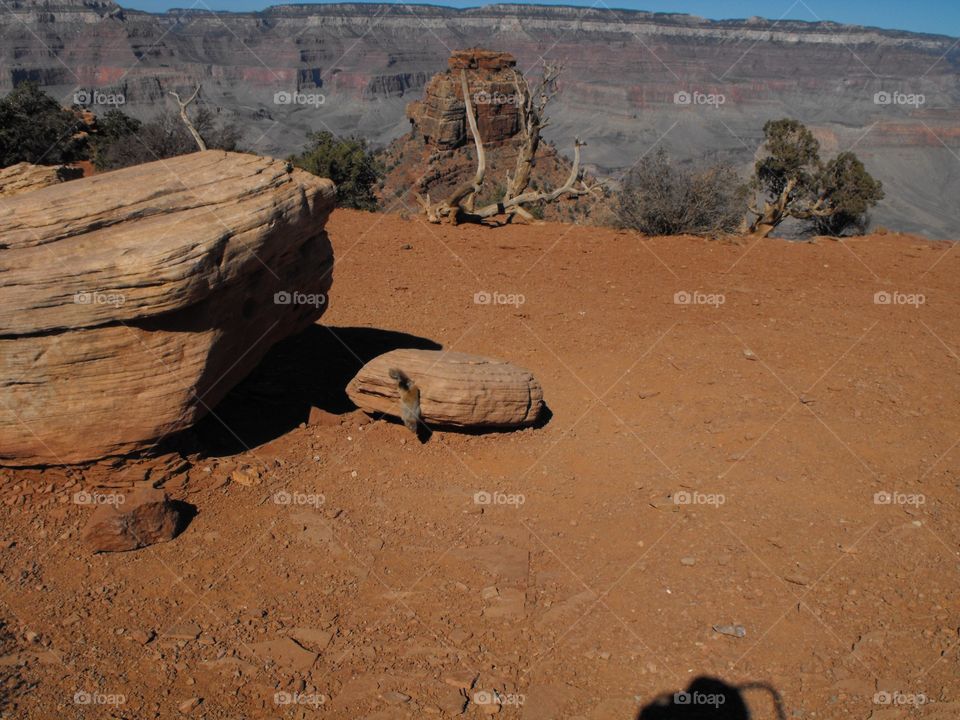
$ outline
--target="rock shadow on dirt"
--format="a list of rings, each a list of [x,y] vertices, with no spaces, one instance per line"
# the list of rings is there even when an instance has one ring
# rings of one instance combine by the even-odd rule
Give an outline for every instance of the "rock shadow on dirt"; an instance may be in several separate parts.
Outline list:
[[[659,696],[642,708],[635,720],[751,720],[753,717],[742,691],[758,691],[769,696],[773,703],[777,720],[786,720],[781,697],[776,689],[765,683],[749,683],[737,686],[729,684],[717,678],[706,676],[701,676],[694,679],[685,690]]]
[[[210,414],[190,429],[171,439],[170,446],[182,453],[198,452],[206,456],[228,456],[262,445],[287,433],[308,419],[311,406],[339,415],[357,409],[345,393],[346,386],[364,364],[383,353],[402,348],[441,350],[442,346],[429,339],[405,333],[377,328],[313,325],[305,331],[275,345],[251,374],[228,393]]]

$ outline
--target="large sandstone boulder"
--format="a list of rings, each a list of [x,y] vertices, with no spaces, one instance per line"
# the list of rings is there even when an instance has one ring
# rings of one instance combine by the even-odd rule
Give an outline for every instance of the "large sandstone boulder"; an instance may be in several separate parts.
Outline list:
[[[323,312],[332,277],[332,249],[323,225],[336,200],[334,184],[269,158],[218,151],[207,151],[94,176],[0,200],[0,464],[26,465],[79,462],[140,449],[196,422],[254,367],[275,342],[312,324]]]
[[[65,166],[49,166],[35,165],[24,162],[0,169],[0,198],[7,197],[39,189],[77,178],[82,177],[83,173],[82,169]]]
[[[396,367],[406,373],[420,389],[422,418],[429,425],[471,428],[518,427],[535,423],[544,407],[541,386],[531,372],[501,360],[457,352],[405,349],[399,349],[379,356],[364,365],[347,387],[347,394],[356,405],[368,413],[380,413],[400,417],[399,398],[396,381],[389,377],[389,370]]]
[[[461,71],[465,71],[477,116],[478,128],[485,144],[496,145],[506,142],[519,131],[520,123],[514,83],[517,79],[526,90],[526,84],[515,68],[517,62],[510,53],[475,49],[454,51],[448,61],[448,70],[434,76],[425,87],[423,100],[410,103],[406,110],[408,119],[427,142],[441,150],[450,150],[469,141],[466,119],[466,112],[460,77]]]

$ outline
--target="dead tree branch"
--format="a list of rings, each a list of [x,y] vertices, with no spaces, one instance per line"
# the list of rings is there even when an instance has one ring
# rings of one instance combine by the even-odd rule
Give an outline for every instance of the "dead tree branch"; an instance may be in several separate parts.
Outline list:
[[[574,161],[567,179],[563,185],[549,192],[525,192],[512,197],[506,197],[499,202],[491,204],[474,211],[474,215],[481,219],[492,217],[503,214],[509,216],[518,215],[523,219],[529,221],[534,217],[522,206],[541,202],[552,203],[563,197],[578,197],[595,193],[601,190],[601,184],[588,185],[583,179],[583,175],[580,165],[581,147],[586,144],[576,137],[574,147]]]
[[[191,96],[184,102],[178,93],[170,90],[169,94],[174,97],[179,107],[179,113],[181,118],[197,144],[200,151],[207,151],[207,145],[189,117],[187,113],[187,108],[199,95],[202,85],[198,83],[196,88]]]

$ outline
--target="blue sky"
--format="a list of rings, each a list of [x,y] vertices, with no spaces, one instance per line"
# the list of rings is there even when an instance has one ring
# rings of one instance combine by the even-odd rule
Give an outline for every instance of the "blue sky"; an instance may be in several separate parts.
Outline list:
[[[660,12],[675,12],[692,14],[714,19],[743,18],[757,15],[774,19],[782,17],[810,21],[821,19],[847,23],[960,36],[960,0],[686,0],[597,0],[596,7],[604,7],[604,3],[611,7]],[[254,10],[277,4],[286,4],[281,0],[117,0],[121,6],[157,12],[173,7],[190,7],[196,1],[199,8],[208,7],[214,10]],[[594,0],[569,0],[565,2],[539,0],[531,4],[558,4],[590,6]],[[430,3],[458,7],[470,7],[489,3],[467,0]]]

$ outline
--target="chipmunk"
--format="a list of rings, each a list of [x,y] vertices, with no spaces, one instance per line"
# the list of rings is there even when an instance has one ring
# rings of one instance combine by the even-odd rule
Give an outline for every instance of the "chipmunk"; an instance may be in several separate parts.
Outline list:
[[[404,372],[392,367],[388,372],[389,376],[396,381],[400,397],[401,413],[401,418],[404,424],[410,431],[419,436],[421,423],[426,427],[421,417],[420,398],[420,390]]]

